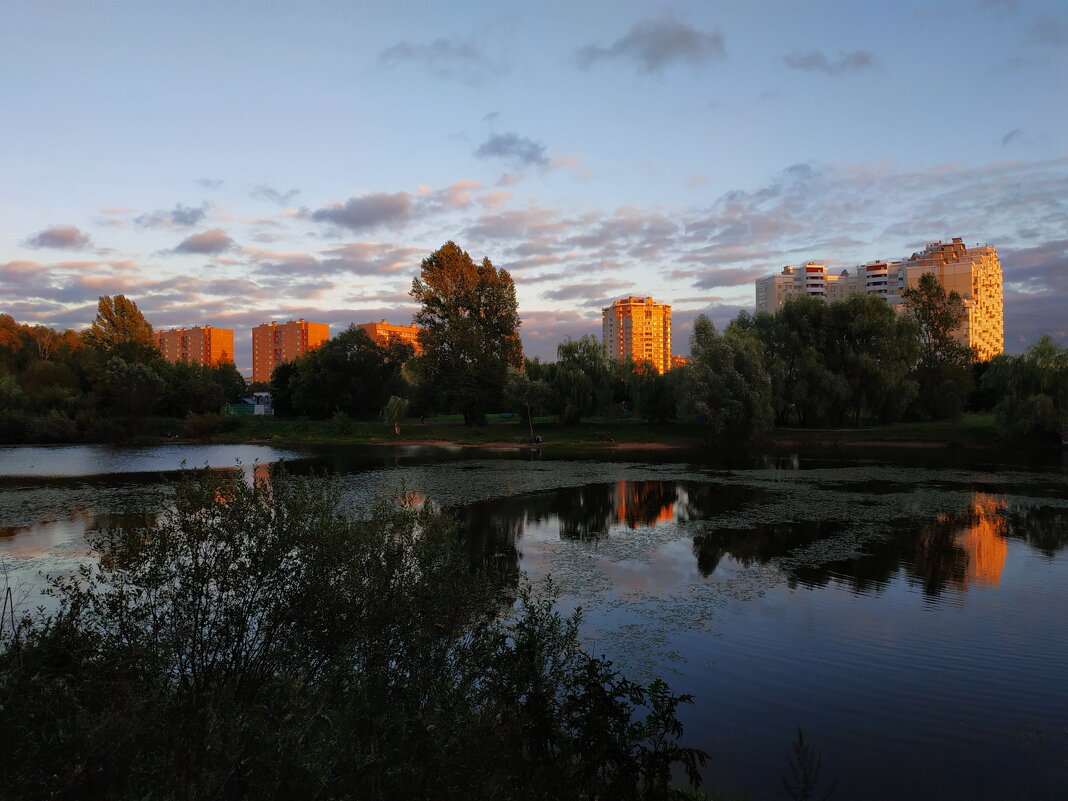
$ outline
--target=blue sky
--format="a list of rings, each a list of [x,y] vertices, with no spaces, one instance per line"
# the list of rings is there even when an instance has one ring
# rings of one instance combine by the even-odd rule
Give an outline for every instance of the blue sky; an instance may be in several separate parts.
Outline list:
[[[527,354],[552,358],[558,341],[600,331],[600,309],[619,296],[647,295],[674,304],[676,350],[685,354],[692,319],[705,312],[720,326],[753,302],[753,278],[808,259],[847,267],[877,258],[904,258],[930,241],[956,236],[997,246],[1006,272],[1006,348],[1016,352],[1045,332],[1068,344],[1068,5],[1058,0],[971,0],[912,2],[763,0],[661,4],[626,2],[454,3],[244,2],[68,2],[0,1],[0,296],[2,309],[22,322],[78,328],[92,320],[98,295],[126,293],[157,328],[201,324],[235,328],[238,367],[250,370],[250,326],[302,316],[340,329],[352,322],[407,322],[414,308],[407,293],[423,257],[449,239],[509,270],[516,281]]]

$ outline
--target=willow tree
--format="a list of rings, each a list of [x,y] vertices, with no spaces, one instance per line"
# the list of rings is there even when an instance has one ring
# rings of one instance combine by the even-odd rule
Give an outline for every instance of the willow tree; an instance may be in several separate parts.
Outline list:
[[[413,280],[411,296],[422,306],[412,319],[420,329],[419,341],[424,353],[416,363],[423,400],[429,406],[461,412],[467,425],[484,424],[486,412],[501,406],[509,366],[519,368],[522,363],[522,346],[519,334],[520,325],[514,284],[508,272],[494,267],[487,257],[477,264],[455,242],[449,241],[422,261],[420,276]]]

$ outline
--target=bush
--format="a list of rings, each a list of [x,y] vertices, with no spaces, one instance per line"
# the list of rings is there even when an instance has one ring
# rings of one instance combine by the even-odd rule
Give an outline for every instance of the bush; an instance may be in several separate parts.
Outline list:
[[[607,661],[584,654],[577,640],[578,619],[558,615],[550,593],[512,586],[506,577],[469,558],[458,526],[426,505],[379,503],[365,520],[342,514],[337,485],[325,479],[299,479],[276,472],[252,485],[205,470],[185,476],[159,523],[99,533],[93,543],[101,559],[72,578],[53,581],[57,613],[23,621],[0,641],[0,737],[6,746],[0,777],[6,798],[361,798],[657,799],[679,797],[669,784],[672,765],[681,764],[695,782],[704,753],[678,745],[677,698],[659,681],[646,688],[627,681]]]

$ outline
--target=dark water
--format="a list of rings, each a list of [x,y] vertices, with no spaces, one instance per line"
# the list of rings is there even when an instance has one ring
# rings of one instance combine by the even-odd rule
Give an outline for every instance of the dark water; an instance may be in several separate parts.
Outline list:
[[[838,780],[838,799],[1062,799],[1068,795],[1068,473],[1059,459],[1016,463],[958,453],[741,457],[711,461],[698,455],[614,453],[613,460],[548,460],[538,454],[409,448],[285,454],[264,448],[243,464],[286,456],[295,472],[326,468],[343,475],[347,502],[356,510],[377,494],[405,489],[454,511],[468,528],[473,554],[499,566],[505,576],[555,577],[564,609],[583,608],[586,645],[638,679],[664,676],[677,692],[694,693],[695,704],[682,710],[688,741],[713,755],[705,777],[715,790],[756,799],[775,798],[797,727],[821,750],[824,777]],[[111,452],[95,476],[80,469],[54,470],[54,464],[85,465],[101,455],[0,450],[0,558],[9,578],[30,589],[39,570],[61,570],[86,556],[84,531],[108,525],[139,495],[159,489],[161,473],[177,468],[175,450]],[[188,465],[230,466],[233,453],[182,451]],[[45,475],[26,471],[27,463],[53,465]]]

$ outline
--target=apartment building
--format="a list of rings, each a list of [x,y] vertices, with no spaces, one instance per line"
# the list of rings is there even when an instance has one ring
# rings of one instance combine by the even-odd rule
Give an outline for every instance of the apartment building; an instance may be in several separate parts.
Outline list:
[[[669,304],[655,302],[651,297],[630,297],[615,301],[611,306],[602,309],[602,340],[607,358],[617,361],[650,361],[661,375],[672,367],[671,340],[671,308]]]
[[[234,346],[234,332],[230,329],[215,328],[211,326],[196,326],[191,328],[182,328],[157,332],[157,340],[164,358],[173,363],[188,362],[215,366],[225,362],[233,362]]]
[[[933,273],[947,290],[959,292],[969,316],[955,334],[959,342],[974,348],[982,361],[1004,352],[1002,273],[996,250],[984,244],[968,248],[958,236],[946,244],[940,241],[928,244],[924,250],[898,261],[875,261],[836,273],[815,262],[809,262],[802,267],[785,266],[780,273],[755,280],[756,311],[774,312],[790,298],[805,294],[829,301],[842,300],[854,291],[876,296],[893,305],[899,304],[904,289],[916,286],[924,273]]]
[[[358,328],[365,330],[378,345],[383,346],[388,344],[392,341],[400,341],[412,346],[416,357],[423,352],[418,339],[420,329],[415,326],[389,324],[385,319],[378,323],[368,323],[357,325]]]
[[[327,324],[309,323],[302,318],[297,321],[291,321],[281,324],[274,322],[259,325],[252,330],[253,360],[253,382],[268,382],[276,366],[281,363],[291,361],[301,356],[325,342],[329,339],[329,328]]]

